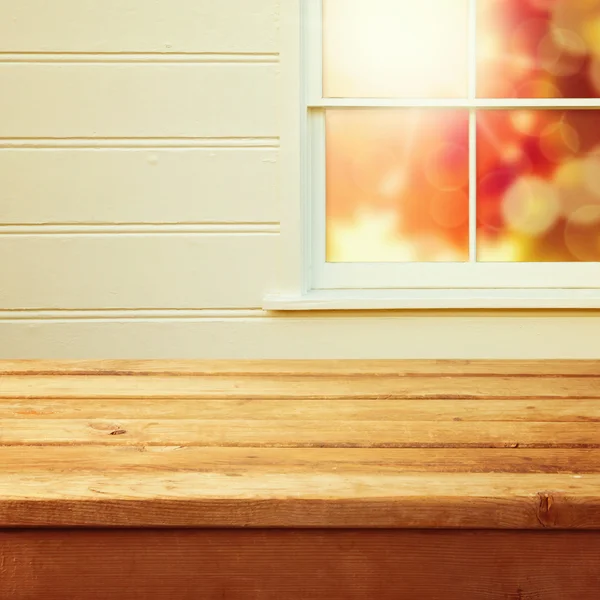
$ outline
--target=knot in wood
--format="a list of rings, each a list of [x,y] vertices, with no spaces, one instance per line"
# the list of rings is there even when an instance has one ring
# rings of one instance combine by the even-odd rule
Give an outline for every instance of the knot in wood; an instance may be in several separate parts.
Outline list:
[[[555,504],[555,498],[552,492],[538,492],[538,504],[536,508],[536,516],[541,526],[545,528],[554,527],[557,525],[558,515],[557,508]]]

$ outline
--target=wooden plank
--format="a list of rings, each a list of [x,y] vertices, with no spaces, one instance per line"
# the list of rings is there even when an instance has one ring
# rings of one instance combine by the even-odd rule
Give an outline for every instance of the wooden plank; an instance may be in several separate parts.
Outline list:
[[[197,52],[219,53],[228,52],[276,52],[279,46],[276,24],[276,2],[271,0],[169,0],[168,4],[146,2],[142,0],[104,0],[100,4],[67,0],[54,0],[50,6],[45,0],[22,0],[12,6],[0,2],[0,52],[76,52],[109,53],[132,52],[184,53]]]
[[[59,481],[55,472],[14,474],[0,472],[0,527],[219,527],[426,528],[550,529],[600,529],[600,475],[543,474],[415,473],[394,474],[292,473],[199,472],[193,473],[165,471],[137,474],[134,479],[127,473],[61,474]]]
[[[437,377],[418,376],[407,378],[392,376],[375,376],[358,378],[310,376],[237,376],[217,375],[209,377],[182,376],[178,377],[159,376],[153,377],[137,376],[117,377],[73,375],[69,377],[57,376],[25,376],[10,375],[0,377],[0,398],[62,398],[77,397],[100,398],[133,398],[142,396],[150,398],[355,398],[420,398],[424,399],[463,398],[514,398],[518,399],[539,398],[600,398],[600,380],[589,377],[556,378],[552,377],[522,378],[498,377]]]
[[[279,218],[278,178],[278,149],[260,148],[59,148],[0,148],[0,169],[5,192],[0,205],[0,222],[10,225],[45,224],[170,223],[234,223],[277,222]],[[245,183],[242,191],[238,185],[241,179]]]
[[[597,600],[600,574],[600,534],[596,532],[534,532],[352,531],[292,530],[252,531],[202,530],[144,531],[58,531],[5,531],[0,533],[0,597],[15,600],[63,600],[71,597],[80,600],[163,600],[167,598],[190,600],[225,598],[233,600],[443,600]]]
[[[276,137],[280,131],[277,121],[277,66],[273,64],[249,63],[216,64],[212,63],[165,64],[144,62],[124,63],[32,63],[0,63],[0,79],[3,83],[3,92],[0,96],[0,112],[4,117],[0,123],[0,137],[67,138],[125,138]],[[40,103],[39,97],[45,97],[48,102]]]
[[[0,496],[0,526],[235,527],[577,528],[600,529],[600,475],[593,448],[600,448],[600,404],[593,374],[558,376],[483,375],[363,373],[270,373],[257,371],[170,376],[161,371],[137,373],[111,377],[73,372],[68,376],[19,373],[6,369],[0,379]],[[76,452],[88,452],[78,464]]]
[[[348,448],[463,447],[503,448],[524,447],[561,448],[600,447],[600,428],[596,423],[508,422],[497,421],[477,422],[391,421],[254,420],[236,419],[213,420],[181,419],[152,420],[146,419],[33,419],[0,419],[0,444],[45,444],[160,445],[276,447],[344,447]]]
[[[578,475],[600,473],[600,453],[593,449],[553,449],[550,454],[547,449],[448,449],[426,448],[417,449],[289,448],[122,446],[0,446],[0,470],[3,474],[52,473],[88,474],[96,472],[129,474],[132,480],[140,473],[191,472],[253,473],[258,474],[296,473],[379,474],[423,473],[568,473]]]
[[[0,309],[56,309],[68,317],[67,309],[82,309],[93,310],[100,306],[104,309],[210,309],[216,306],[224,309],[258,305],[263,297],[266,283],[271,277],[274,253],[278,245],[278,235],[233,233],[227,234],[178,233],[174,235],[125,235],[117,232],[99,235],[16,235],[0,236],[0,255],[12,256],[12,261],[0,261]],[[156,280],[157,270],[161,273],[159,286]],[[227,279],[222,276],[223,272],[229,273]]]
[[[447,421],[588,422],[600,422],[600,399],[578,399],[575,403],[549,399],[527,400],[430,400],[426,401],[401,399],[380,400],[376,399],[297,400],[283,399],[163,399],[139,397],[126,400],[112,398],[22,399],[0,399],[0,419],[79,419],[83,417],[90,419],[194,419],[209,420],[213,419],[280,420],[407,421]]]
[[[340,376],[387,375],[395,376],[450,375],[454,377],[492,376],[585,376],[600,377],[600,360],[361,360],[352,359],[348,360],[6,360],[0,361],[0,374],[24,374],[37,375],[68,374],[113,376],[118,375],[170,375],[174,376],[235,374],[240,375],[335,375]]]

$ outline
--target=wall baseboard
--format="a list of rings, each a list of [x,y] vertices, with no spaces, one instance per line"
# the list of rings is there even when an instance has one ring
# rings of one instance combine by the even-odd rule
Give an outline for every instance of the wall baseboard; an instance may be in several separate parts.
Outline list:
[[[600,317],[588,315],[473,315],[439,314],[426,317],[410,314],[359,315],[355,314],[313,316],[303,314],[272,316],[261,311],[220,311],[198,311],[193,318],[189,311],[144,312],[134,315],[116,311],[110,316],[104,311],[28,312],[28,318],[22,318],[25,311],[15,311],[10,319],[5,310],[0,321],[0,358],[106,359],[129,358],[204,358],[241,359],[247,358],[314,359],[334,358],[427,359],[600,359]]]

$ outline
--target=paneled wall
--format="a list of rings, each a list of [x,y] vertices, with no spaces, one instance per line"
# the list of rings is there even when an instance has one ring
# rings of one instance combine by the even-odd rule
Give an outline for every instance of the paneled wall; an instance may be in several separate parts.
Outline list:
[[[280,202],[278,160],[278,0],[21,0],[0,5],[0,357],[437,357],[600,357],[600,318],[597,313],[425,313],[411,312],[275,314],[260,311],[262,297],[273,285],[278,244]]]

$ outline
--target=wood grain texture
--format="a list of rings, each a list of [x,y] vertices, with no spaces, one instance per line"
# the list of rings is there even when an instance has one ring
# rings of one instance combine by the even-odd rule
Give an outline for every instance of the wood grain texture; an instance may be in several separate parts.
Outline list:
[[[241,399],[171,399],[167,402],[162,399],[139,397],[124,402],[117,398],[77,398],[37,399],[34,407],[25,407],[20,399],[0,399],[0,419],[81,419],[83,415],[88,419],[189,419],[212,420],[227,419],[255,421],[262,420],[393,421],[481,422],[490,421],[526,422],[600,422],[600,399],[580,399],[575,402],[547,399],[511,400],[431,400],[420,402],[408,399],[379,400],[375,399],[342,399],[296,402],[285,399],[262,399],[258,402]]]
[[[0,360],[0,374],[52,375],[59,373],[63,375],[101,375],[110,377],[118,375],[190,375],[245,374],[350,376],[357,375],[393,375],[397,376],[448,375],[455,377],[487,376],[492,375],[535,377],[540,375],[557,377],[582,376],[600,377],[600,360],[355,360],[154,360],[31,360]]]
[[[301,448],[320,447],[368,448],[453,447],[493,448],[530,447],[553,448],[600,447],[600,427],[599,423],[512,422],[497,421],[475,422],[395,421],[278,419],[274,420],[218,419],[207,420],[191,419],[168,419],[164,420],[144,419],[31,419],[0,419],[0,443],[4,445],[19,444],[74,444],[188,446],[219,446]]]
[[[258,448],[167,446],[89,445],[45,446],[0,446],[0,465],[3,474],[60,474],[66,472],[79,475],[88,475],[100,472],[115,474],[130,474],[133,479],[138,473],[210,473],[215,472],[269,474],[301,474],[306,472],[326,474],[366,475],[416,473],[558,473],[578,475],[600,473],[600,453],[595,449],[553,449],[550,456],[547,449],[491,449],[487,448],[467,449],[441,448],[369,449],[339,448]]]
[[[181,600],[217,599],[242,600],[394,600],[403,599],[442,600],[597,600],[600,575],[600,532],[475,532],[273,530],[269,531],[66,531],[0,531],[0,597],[15,600],[63,600],[70,597],[80,600],[162,600],[169,597]]]
[[[282,398],[310,399],[353,398],[392,399],[397,398],[433,399],[550,398],[578,399],[583,398],[600,398],[600,378],[588,377],[526,377],[520,378],[500,376],[477,377],[429,376],[400,377],[393,375],[382,375],[352,378],[342,376],[284,375],[271,374],[260,377],[243,375],[186,376],[146,376],[108,377],[96,375],[47,376],[43,375],[33,377],[10,375],[0,378],[0,398],[96,398],[109,397],[126,399],[143,397],[150,398],[243,398],[253,399]]]
[[[229,467],[203,472],[175,472],[114,473],[105,471],[83,474],[66,472],[25,473],[16,476],[12,473],[0,473],[0,524],[5,527],[209,527],[392,528],[587,529],[600,529],[600,475],[482,473],[323,473],[315,472],[267,473],[239,470]]]
[[[333,363],[256,361],[247,363],[108,361],[104,363],[84,362],[60,362],[0,362],[0,527],[176,527],[401,528],[600,529],[600,391],[595,363],[537,363],[401,362]]]

